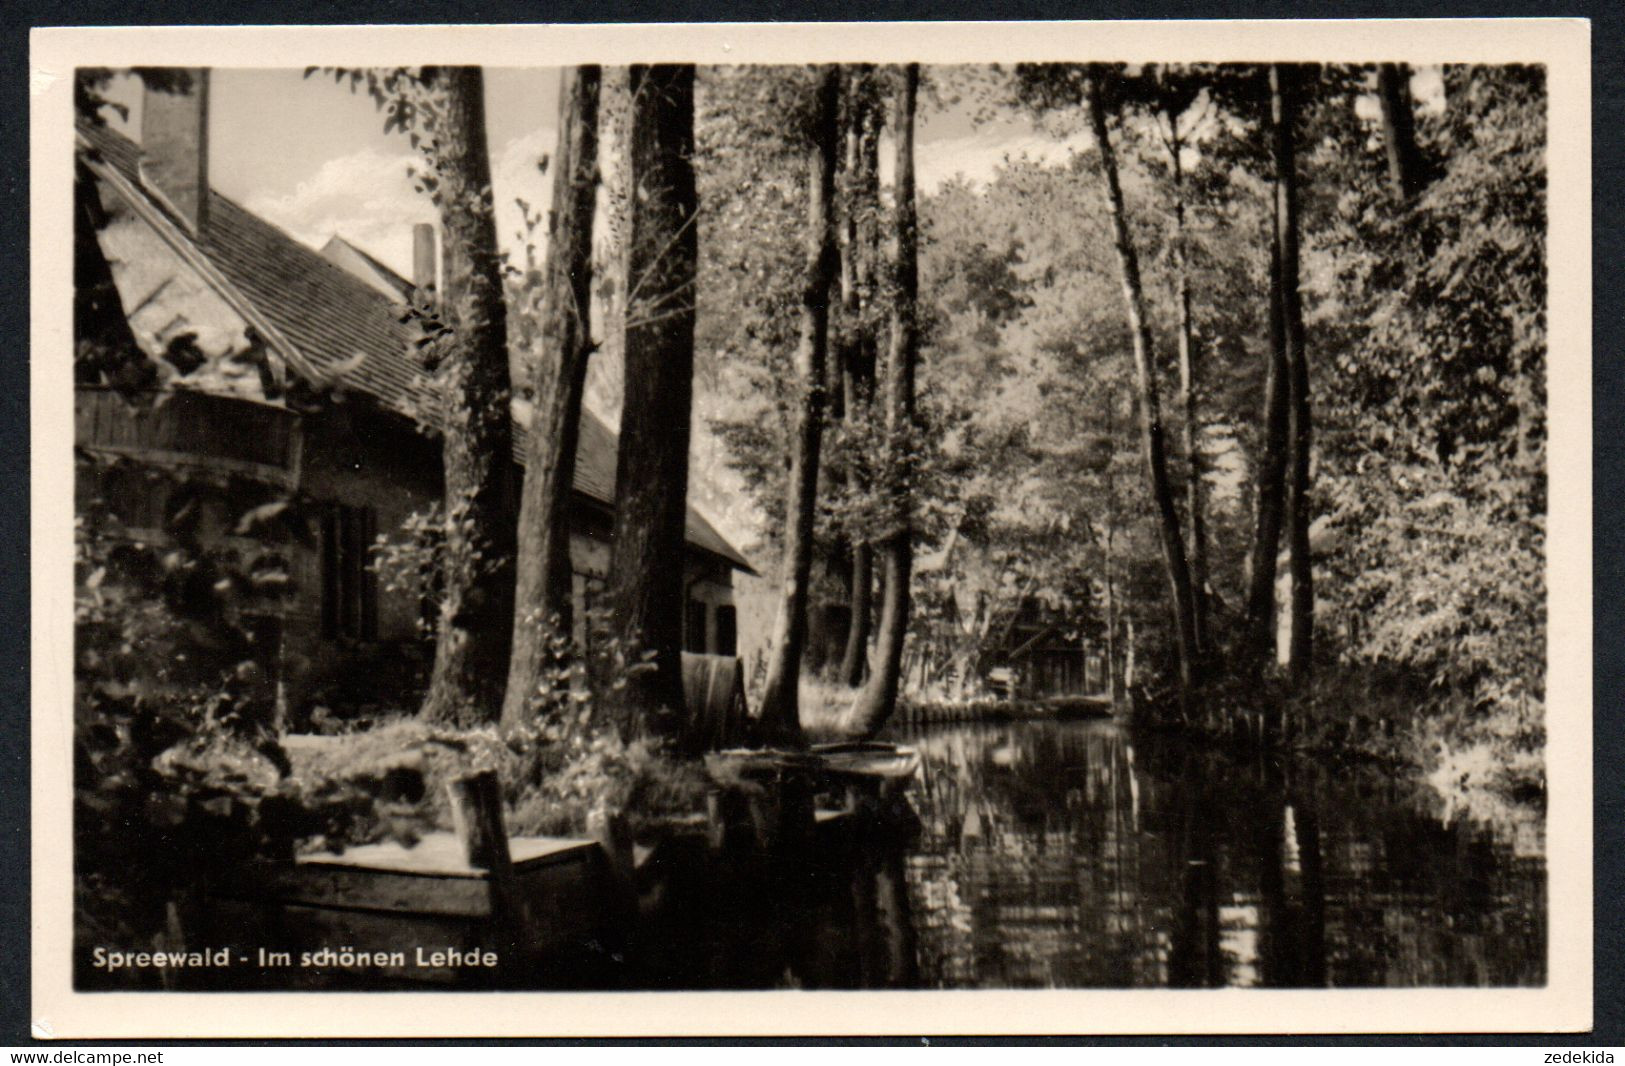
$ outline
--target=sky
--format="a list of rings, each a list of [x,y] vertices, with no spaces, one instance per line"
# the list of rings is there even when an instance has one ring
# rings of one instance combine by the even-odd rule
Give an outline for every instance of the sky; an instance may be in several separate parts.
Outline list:
[[[436,220],[432,204],[413,189],[408,173],[416,158],[404,134],[383,132],[383,118],[364,90],[354,92],[317,73],[306,78],[301,69],[214,69],[211,74],[210,167],[213,187],[315,248],[337,234],[409,277],[411,273],[411,226]],[[489,68],[485,68],[487,121],[500,243],[522,260],[523,226],[518,200],[542,207],[550,200],[550,183],[537,162],[554,148],[558,101],[558,68]],[[970,104],[925,95],[915,141],[917,181],[927,194],[957,174],[979,183],[990,179],[1003,159],[1025,156],[1058,163],[1089,143],[1084,131],[1058,137],[1006,111],[996,123],[976,123]],[[128,123],[114,123],[139,140],[140,88],[135,78],[124,78],[110,94],[132,109]],[[1422,109],[1442,106],[1438,68],[1420,68],[1411,85]],[[963,87],[977,80],[977,68],[940,69],[942,85]],[[1373,98],[1360,103],[1374,112]]]
[[[414,191],[407,173],[416,158],[403,133],[384,134],[382,117],[364,90],[353,93],[317,73],[305,78],[301,70],[215,68],[211,73],[209,178],[216,189],[315,248],[337,234],[410,277],[412,224],[436,220],[431,202]],[[517,199],[544,206],[550,198],[549,181],[536,164],[555,147],[559,74],[556,68],[486,68],[486,107],[499,239],[509,250],[521,247],[523,226]],[[1057,162],[1087,142],[1081,135],[1059,140],[1018,119],[978,127],[963,106],[924,106],[916,139],[916,178],[927,193],[958,173],[978,182],[988,180],[1004,157],[1026,155]],[[130,121],[114,124],[139,140],[139,83],[123,78],[111,95],[131,108]]]

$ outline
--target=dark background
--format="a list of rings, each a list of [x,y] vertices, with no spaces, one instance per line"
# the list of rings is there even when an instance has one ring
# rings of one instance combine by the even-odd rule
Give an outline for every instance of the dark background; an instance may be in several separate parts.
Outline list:
[[[7,0],[0,16],[0,69],[8,71],[0,115],[0,182],[7,207],[0,211],[0,446],[0,896],[0,1046],[32,1043],[29,1028],[29,536],[28,29],[38,25],[113,25],[369,23],[679,22],[880,20],[899,21],[1222,18],[1581,17],[1592,19],[1594,296],[1593,364],[1595,819],[1595,1030],[1578,1036],[1327,1037],[1312,1042],[1332,1044],[1529,1044],[1548,1047],[1625,1044],[1625,924],[1615,918],[1625,895],[1625,723],[1617,712],[1625,695],[1625,522],[1613,502],[1625,488],[1625,365],[1619,357],[1625,302],[1619,222],[1625,173],[1619,131],[1625,127],[1625,9],[1616,3],[1484,2],[1446,6],[1421,0],[1345,3],[1322,0],[1233,0],[1196,4],[1174,0],[1086,3],[1045,0],[890,2],[886,0],[784,0],[770,5],[729,0],[550,0],[546,4],[519,0],[147,0],[138,6],[123,0]],[[1089,1038],[1088,1043],[1200,1045],[1302,1044],[1305,1038]],[[918,1039],[864,1039],[857,1035],[835,1043],[918,1044]],[[1014,1041],[932,1037],[934,1045]],[[1045,1037],[1028,1043],[1080,1042]]]

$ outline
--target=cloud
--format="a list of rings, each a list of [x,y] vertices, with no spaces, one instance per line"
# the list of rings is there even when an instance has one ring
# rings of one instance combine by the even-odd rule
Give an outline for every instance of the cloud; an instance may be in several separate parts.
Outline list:
[[[248,198],[247,208],[289,232],[297,239],[317,249],[337,233],[405,276],[411,276],[412,256],[411,227],[418,222],[438,223],[437,210],[428,197],[414,190],[407,171],[418,161],[412,152],[389,153],[370,146],[326,161],[313,175],[287,194],[261,193]],[[551,130],[540,130],[509,141],[493,158],[493,192],[499,245],[512,253],[516,262],[523,262],[523,219],[516,199],[526,199],[533,213],[544,209],[550,197],[550,178],[536,167],[543,153],[552,151],[554,136]],[[544,243],[537,237],[538,256]]]
[[[388,152],[371,146],[325,161],[316,172],[289,192],[250,195],[245,206],[316,249],[338,234],[409,278],[412,264],[411,225],[420,222],[437,222],[437,211],[428,197],[414,190],[407,172],[418,160],[410,151]],[[920,142],[917,146],[917,176],[922,191],[929,192],[959,174],[976,183],[988,182],[1006,160],[1025,156],[1046,163],[1060,163],[1090,142],[1086,132],[1058,138],[1026,125],[988,125],[963,135]],[[499,244],[517,265],[525,263],[525,216],[517,201],[524,200],[533,216],[545,212],[551,197],[552,174],[537,167],[542,157],[555,151],[556,134],[552,128],[542,128],[513,138],[492,154],[493,195]],[[530,234],[538,258],[545,252],[545,232]],[[889,180],[890,144],[882,146],[883,179]]]
[[[553,128],[544,128],[510,139],[492,158],[493,197],[499,246],[510,252],[512,263],[522,265],[525,261],[525,230],[523,213],[516,200],[525,200],[532,216],[544,213],[551,199],[552,171],[542,172],[537,165],[542,157],[555,152],[556,134]],[[545,248],[545,233],[541,227],[529,238],[535,245],[535,254],[540,258]]]
[[[996,125],[988,124],[967,135],[918,143],[916,150],[917,180],[922,191],[929,192],[956,176],[962,176],[974,183],[983,184],[991,180],[999,167],[1007,161],[1026,157],[1045,164],[1059,164],[1091,143],[1089,133],[1081,131],[1059,138],[1026,126]]]
[[[412,256],[410,231],[413,223],[434,221],[437,213],[428,198],[414,190],[407,172],[416,157],[406,152],[390,154],[369,146],[351,154],[330,159],[291,192],[282,195],[262,194],[249,197],[246,207],[308,244],[318,248],[336,233],[364,249],[405,276],[411,275]]]

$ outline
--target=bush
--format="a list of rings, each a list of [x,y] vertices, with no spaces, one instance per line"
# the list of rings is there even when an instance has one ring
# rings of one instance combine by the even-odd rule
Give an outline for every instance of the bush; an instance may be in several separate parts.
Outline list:
[[[352,783],[296,775],[275,733],[274,689],[259,660],[251,610],[265,605],[264,589],[286,587],[264,568],[227,550],[205,550],[174,522],[162,547],[136,540],[103,508],[93,502],[76,521],[74,802],[75,958],[79,984],[108,978],[86,966],[94,945],[138,947],[163,943],[174,906],[201,891],[218,875],[254,858],[288,859],[302,840],[345,842],[375,838],[393,828],[379,817],[375,794]]]

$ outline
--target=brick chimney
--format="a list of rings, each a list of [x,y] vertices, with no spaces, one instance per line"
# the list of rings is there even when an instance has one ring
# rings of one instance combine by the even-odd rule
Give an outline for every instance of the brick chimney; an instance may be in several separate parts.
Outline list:
[[[413,266],[411,282],[421,298],[427,295],[431,300],[436,288],[436,271],[437,266],[435,225],[428,223],[418,223],[413,226]]]
[[[161,195],[178,219],[195,234],[201,232],[207,223],[208,195],[208,69],[188,68],[189,84],[177,91],[165,91],[148,86],[143,96],[141,176],[148,187]]]

